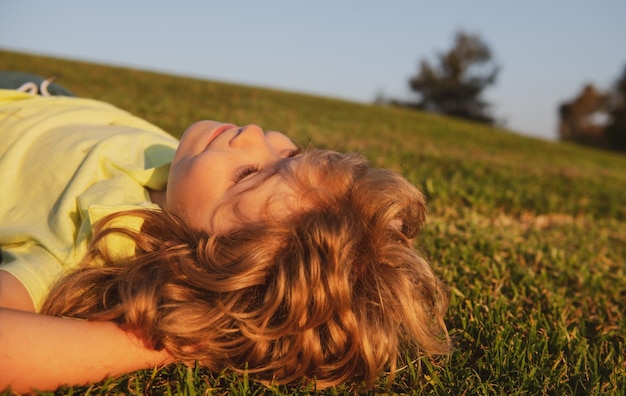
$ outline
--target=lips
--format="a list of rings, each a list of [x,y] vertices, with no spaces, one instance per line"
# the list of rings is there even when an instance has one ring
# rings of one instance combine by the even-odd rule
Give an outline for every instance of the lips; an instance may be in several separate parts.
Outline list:
[[[206,146],[208,149],[208,147],[219,135],[236,126],[230,124],[225,124],[215,129],[211,134]]]

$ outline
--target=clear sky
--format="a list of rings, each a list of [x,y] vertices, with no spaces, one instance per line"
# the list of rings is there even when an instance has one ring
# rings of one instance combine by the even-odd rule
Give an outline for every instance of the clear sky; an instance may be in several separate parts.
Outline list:
[[[377,94],[405,100],[413,98],[406,81],[417,72],[420,60],[451,48],[454,33],[460,29],[480,35],[491,48],[495,59],[502,68],[496,85],[486,91],[486,99],[493,103],[496,117],[505,121],[508,128],[517,132],[552,139],[556,138],[557,106],[577,95],[585,83],[592,83],[601,89],[609,89],[626,65],[626,0],[543,0],[507,1],[330,0],[200,1],[118,0],[96,1],[72,0],[0,0],[0,48],[137,68],[340,98],[367,103],[372,102]]]

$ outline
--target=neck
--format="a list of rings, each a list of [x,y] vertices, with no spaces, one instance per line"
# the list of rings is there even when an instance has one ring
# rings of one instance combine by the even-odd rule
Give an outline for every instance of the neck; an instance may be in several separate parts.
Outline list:
[[[158,205],[162,208],[164,208],[166,199],[166,189],[157,191],[155,190],[148,189],[149,194],[152,202]]]

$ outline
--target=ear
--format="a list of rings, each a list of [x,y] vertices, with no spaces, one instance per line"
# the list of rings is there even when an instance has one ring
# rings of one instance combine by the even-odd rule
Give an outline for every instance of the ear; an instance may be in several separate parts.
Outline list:
[[[397,218],[390,220],[389,227],[392,229],[401,232],[403,231],[403,223],[402,219],[398,218]]]
[[[417,238],[417,231],[409,229],[403,221],[403,220],[399,218],[395,218],[390,221],[388,227],[393,230],[397,231],[404,235],[407,239],[409,245],[413,245],[414,242]]]

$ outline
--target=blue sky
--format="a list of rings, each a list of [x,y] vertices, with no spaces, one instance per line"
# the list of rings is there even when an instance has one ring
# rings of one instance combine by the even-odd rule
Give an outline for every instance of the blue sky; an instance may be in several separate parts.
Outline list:
[[[485,1],[334,0],[302,1],[195,1],[119,0],[97,1],[63,0],[3,0],[0,4],[0,48],[137,68],[340,98],[367,103],[372,102],[378,93],[405,100],[413,98],[406,81],[417,72],[419,61],[451,47],[454,33],[460,29],[479,34],[488,44],[502,69],[496,85],[486,91],[485,96],[494,106],[494,113],[513,131],[549,139],[556,138],[557,105],[574,97],[587,82],[601,89],[609,89],[626,65],[626,1],[619,0]]]

